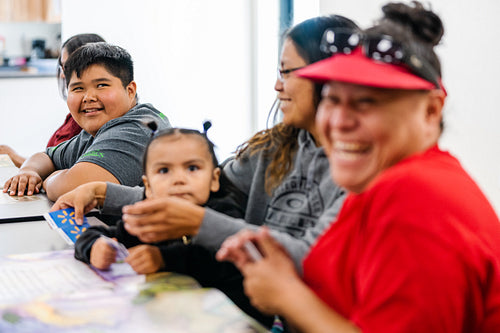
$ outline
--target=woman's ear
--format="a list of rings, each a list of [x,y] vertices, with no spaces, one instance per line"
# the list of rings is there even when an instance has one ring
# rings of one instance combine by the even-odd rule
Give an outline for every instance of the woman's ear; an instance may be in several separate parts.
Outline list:
[[[446,97],[445,93],[441,90],[436,89],[429,92],[428,99],[426,118],[427,122],[432,125],[437,125],[439,128],[442,118],[442,110],[444,106],[445,97]]]
[[[212,174],[212,180],[210,186],[210,191],[212,192],[216,192],[219,190],[220,186],[220,178],[221,170],[219,167],[215,167]]]
[[[153,194],[148,181],[147,177],[144,175],[143,174],[142,179],[143,183],[145,187],[145,192],[146,198],[152,198]]]

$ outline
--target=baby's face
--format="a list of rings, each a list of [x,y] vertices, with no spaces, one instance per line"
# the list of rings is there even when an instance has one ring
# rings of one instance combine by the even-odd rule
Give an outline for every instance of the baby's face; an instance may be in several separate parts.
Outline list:
[[[146,196],[149,198],[155,198],[173,196],[181,197],[198,205],[204,205],[209,197],[211,191],[216,192],[219,188],[219,178],[220,170],[214,167],[206,142],[202,138],[195,135],[183,135],[178,135],[162,137],[157,139],[150,145],[148,153],[144,181],[146,188]]]

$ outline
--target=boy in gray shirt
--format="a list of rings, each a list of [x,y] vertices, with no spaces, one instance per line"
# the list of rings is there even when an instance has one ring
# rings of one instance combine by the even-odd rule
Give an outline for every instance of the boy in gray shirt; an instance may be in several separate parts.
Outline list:
[[[141,184],[141,157],[145,147],[150,138],[151,131],[142,123],[153,120],[157,123],[160,130],[170,127],[169,119],[151,105],[137,103],[136,84],[133,78],[133,64],[130,54],[123,48],[105,43],[91,43],[81,47],[70,56],[65,65],[64,72],[68,87],[68,96],[67,103],[73,117],[82,128],[82,132],[70,140],[31,156],[21,167],[18,174],[7,181],[3,190],[11,195],[31,195],[40,191],[42,184],[48,198],[55,201],[59,196],[88,181],[105,181],[118,184],[133,186]]]

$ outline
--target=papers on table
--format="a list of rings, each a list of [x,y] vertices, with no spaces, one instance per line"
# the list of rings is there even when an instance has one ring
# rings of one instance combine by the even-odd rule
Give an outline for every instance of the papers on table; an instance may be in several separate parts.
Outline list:
[[[202,289],[191,277],[170,273],[160,273],[149,276],[146,284],[143,275],[131,274],[107,280],[103,278],[87,265],[73,259],[73,251],[66,250],[33,254],[0,257],[0,332],[49,332],[53,333],[84,332],[114,332],[118,333],[155,332],[187,333],[210,332],[267,332],[263,327],[248,317],[240,310],[220,291],[213,289]]]
[[[35,299],[51,296],[69,294],[80,292],[88,292],[101,290],[108,290],[113,287],[113,284],[102,279],[94,272],[87,267],[87,265],[72,258],[72,251],[70,251],[69,259],[67,255],[62,256],[54,251],[54,258],[46,254],[48,258],[41,260],[36,258],[36,256],[24,257],[28,260],[23,260],[23,256],[18,260],[4,260],[0,265],[0,304],[23,302]]]

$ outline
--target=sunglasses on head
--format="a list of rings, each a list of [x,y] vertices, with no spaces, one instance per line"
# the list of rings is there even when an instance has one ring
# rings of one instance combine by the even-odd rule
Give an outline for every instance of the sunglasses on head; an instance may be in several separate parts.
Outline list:
[[[339,54],[349,54],[360,45],[365,56],[374,60],[396,65],[405,65],[414,74],[434,84],[436,88],[441,89],[439,82],[439,76],[430,63],[415,54],[401,43],[394,40],[391,36],[382,34],[376,35],[370,35],[361,33],[361,32],[348,29],[335,28],[325,30],[320,45],[320,50],[325,53],[330,55]]]

